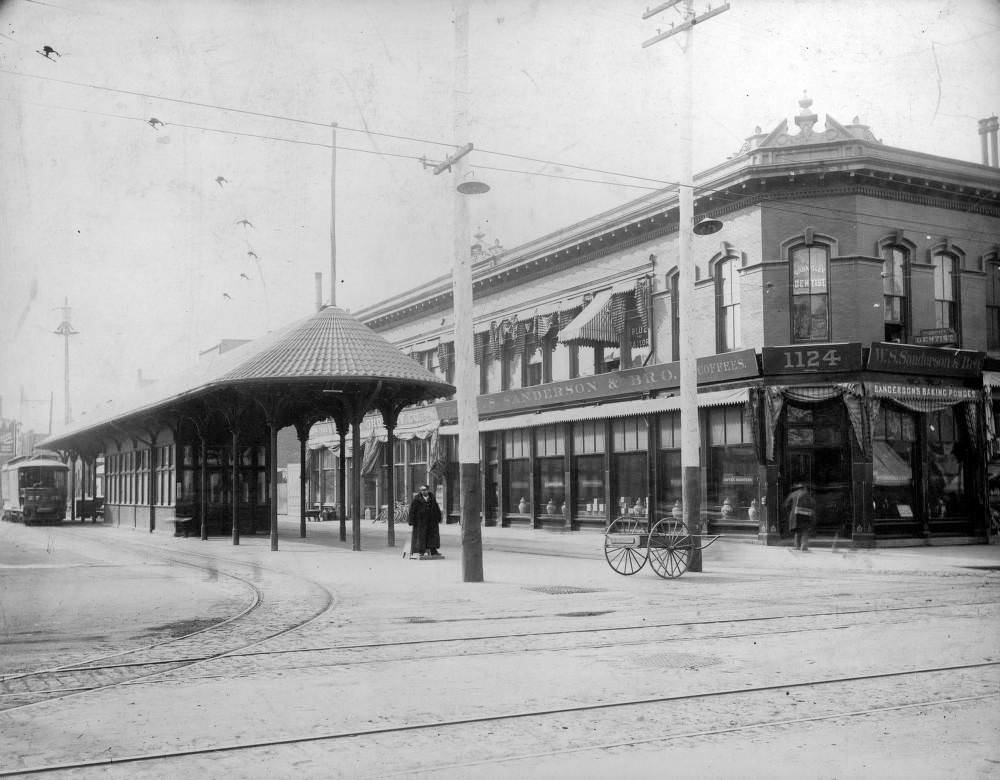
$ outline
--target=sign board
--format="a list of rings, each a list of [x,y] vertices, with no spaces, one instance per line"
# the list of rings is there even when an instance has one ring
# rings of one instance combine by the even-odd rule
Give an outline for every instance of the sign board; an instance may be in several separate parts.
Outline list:
[[[922,329],[919,334],[913,337],[913,343],[917,345],[935,345],[954,344],[957,340],[957,335],[954,329],[950,328],[936,328],[932,329]]]
[[[907,504],[897,504],[896,507],[897,513],[900,518],[913,518],[913,512],[911,507]]]
[[[786,374],[803,374],[841,372],[850,372],[860,370],[862,365],[862,348],[860,343],[804,344],[762,348],[763,371],[765,375]]]
[[[981,373],[985,353],[965,350],[876,342],[871,345],[867,366],[868,370],[891,372],[940,375],[964,377],[978,377]]]
[[[921,384],[912,383],[864,382],[867,396],[880,398],[923,399],[950,403],[954,403],[980,400],[981,392],[975,389],[956,386]]]
[[[488,415],[548,406],[585,403],[679,387],[680,380],[679,362],[673,362],[610,372],[478,396],[477,401],[479,415]],[[734,352],[704,357],[697,360],[697,380],[699,385],[759,376],[756,357],[753,348]],[[439,407],[443,418],[449,417],[450,407]]]

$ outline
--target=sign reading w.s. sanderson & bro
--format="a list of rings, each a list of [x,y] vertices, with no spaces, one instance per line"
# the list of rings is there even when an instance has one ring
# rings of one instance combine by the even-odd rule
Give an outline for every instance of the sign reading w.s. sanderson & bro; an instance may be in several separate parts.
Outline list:
[[[889,343],[876,342],[871,345],[867,366],[867,370],[915,374],[928,373],[938,375],[965,377],[973,377],[981,374],[984,357],[984,353],[965,350],[947,349]]]
[[[680,374],[678,362],[611,372],[479,396],[477,400],[479,414],[492,414],[515,410],[563,404],[574,404],[679,387]],[[697,362],[698,384],[704,384],[759,376],[754,349],[749,349],[736,352],[699,358]]]

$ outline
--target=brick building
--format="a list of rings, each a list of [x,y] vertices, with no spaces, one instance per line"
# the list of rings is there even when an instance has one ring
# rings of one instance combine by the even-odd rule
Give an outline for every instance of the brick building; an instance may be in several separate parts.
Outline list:
[[[781,503],[794,481],[807,481],[817,494],[818,535],[864,545],[988,540],[987,452],[993,447],[993,412],[983,381],[1000,349],[1000,169],[990,166],[908,151],[883,144],[859,119],[843,125],[827,114],[821,130],[809,99],[803,99],[792,130],[784,120],[768,134],[757,130],[734,156],[696,176],[696,213],[723,220],[722,232],[695,238],[703,518],[709,529],[777,543],[783,536]],[[510,250],[474,246],[475,350],[480,373],[481,501],[486,524],[600,530],[623,512],[663,517],[680,499],[680,444],[678,382],[677,193],[669,187]],[[454,329],[450,275],[356,313],[364,322],[448,382],[453,378]],[[429,472],[451,517],[458,518],[455,402],[444,400],[404,413],[392,458],[396,500],[403,500]],[[382,489],[384,470],[374,458],[363,482],[363,503],[373,511],[389,502]],[[323,483],[324,451],[336,438],[321,426],[313,430],[312,486]],[[375,442],[383,431],[369,420],[361,438]]]

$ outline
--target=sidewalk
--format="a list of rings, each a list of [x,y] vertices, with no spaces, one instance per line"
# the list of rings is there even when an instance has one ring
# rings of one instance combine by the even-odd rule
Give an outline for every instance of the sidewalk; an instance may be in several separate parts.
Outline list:
[[[703,551],[703,571],[711,571],[713,567],[744,569],[823,568],[900,571],[929,571],[973,569],[1000,571],[1000,545],[961,545],[857,549],[847,545],[814,547],[806,554],[787,547],[770,547],[722,537]],[[604,558],[604,535],[593,531],[567,532],[511,527],[482,527],[484,555],[491,550],[536,555],[553,555],[600,560]],[[400,557],[409,550],[410,530],[406,524],[395,524],[396,547],[386,547],[387,524],[361,520],[362,550],[371,552],[395,550]],[[307,539],[352,549],[351,524],[347,524],[347,542],[339,542],[339,522],[307,522]],[[461,556],[461,530],[458,524],[441,524],[442,553],[448,556]],[[283,541],[299,540],[299,523],[297,519],[279,517],[279,538]]]

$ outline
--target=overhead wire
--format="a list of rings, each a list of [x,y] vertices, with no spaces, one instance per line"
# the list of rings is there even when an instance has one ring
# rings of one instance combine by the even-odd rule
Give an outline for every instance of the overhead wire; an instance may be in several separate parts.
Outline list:
[[[560,163],[530,156],[483,150],[478,151],[549,165],[592,171],[605,175],[641,179],[663,185],[658,187],[569,176],[539,171],[530,171],[493,166],[477,165],[479,169],[610,186],[645,190],[649,192],[680,187],[677,182]],[[859,224],[875,227],[885,226],[883,222],[871,223],[858,218],[865,217],[882,220],[884,215],[807,203],[779,206],[769,199],[768,206],[775,210],[800,215],[817,216],[819,211],[829,214],[841,214]],[[253,138],[330,149],[334,147],[328,142],[319,142],[274,135],[171,121],[163,125],[205,132]],[[4,100],[45,108],[75,112],[150,124],[146,118],[82,108],[56,105],[0,96]],[[984,230],[955,231],[953,226],[919,220],[901,219],[928,229],[935,228],[952,236],[965,236],[975,240],[972,235],[995,237],[994,232]],[[339,150],[419,161],[426,165],[431,163],[425,155],[407,154],[338,145]],[[709,194],[733,203],[748,196],[722,189],[695,185],[695,194]],[[279,115],[213,106],[217,108],[279,119],[286,118]],[[421,140],[408,137],[372,132],[378,135],[406,140]],[[291,119],[298,122],[329,128],[329,124]],[[106,88],[113,91],[140,96],[149,96],[143,93]],[[90,85],[45,77],[37,77],[82,86]],[[936,195],[941,191],[917,184]],[[21,74],[0,68],[3,73]],[[430,142],[443,146],[451,146],[442,142]],[[176,99],[162,98],[179,102],[191,102]]]

